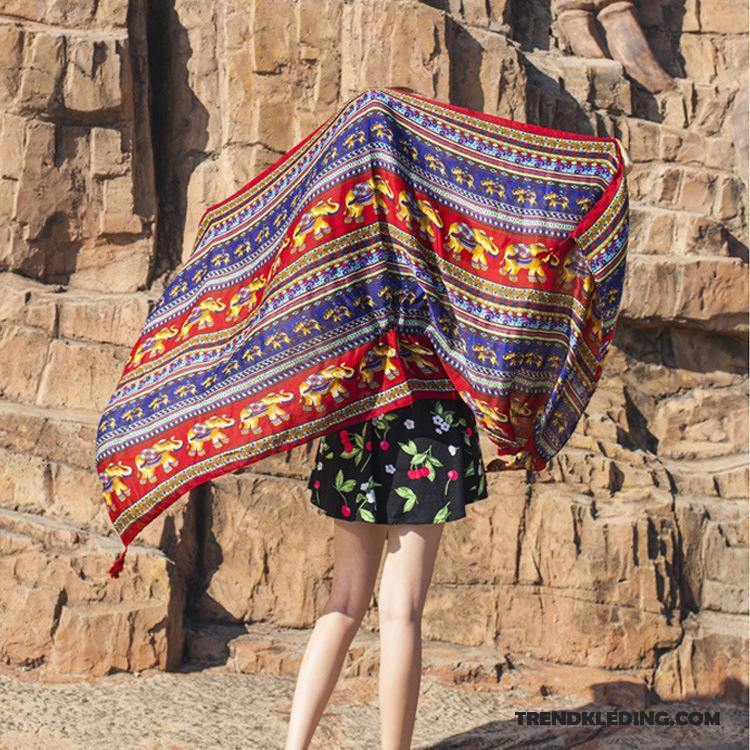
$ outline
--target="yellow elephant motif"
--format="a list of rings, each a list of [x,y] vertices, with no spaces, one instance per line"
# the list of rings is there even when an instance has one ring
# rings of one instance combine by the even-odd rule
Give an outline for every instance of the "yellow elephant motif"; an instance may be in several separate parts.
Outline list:
[[[416,220],[420,234],[434,240],[436,236],[434,227],[442,228],[444,225],[441,217],[437,211],[427,200],[417,197],[409,191],[404,190],[399,193],[397,217],[409,226]]]
[[[519,204],[533,206],[537,204],[537,197],[535,192],[529,188],[517,188],[511,193]]]
[[[257,293],[264,288],[266,282],[265,277],[261,276],[256,278],[233,295],[229,303],[229,312],[226,317],[230,322],[236,320],[244,307],[252,309],[255,305],[258,297]]]
[[[527,244],[520,242],[508,245],[505,249],[503,264],[499,271],[500,275],[507,275],[512,282],[517,280],[521,270],[526,270],[530,281],[546,281],[545,266],[556,267],[560,261],[544,243],[536,242]]]
[[[264,352],[262,348],[257,344],[253,344],[252,346],[247,346],[243,347],[241,357],[244,361],[249,362],[255,361],[263,356]]]
[[[286,391],[281,391],[274,393],[268,394],[256,402],[251,403],[242,409],[239,416],[241,425],[240,432],[246,434],[251,431],[255,434],[261,434],[263,431],[260,425],[261,419],[266,417],[275,427],[291,419],[291,415],[283,409],[280,405],[294,400],[294,394]]]
[[[401,340],[399,344],[405,362],[412,362],[422,374],[439,372],[439,368],[434,363],[427,358],[434,359],[434,349],[423,346],[420,342]]]
[[[379,387],[373,376],[382,371],[387,379],[392,380],[400,374],[400,369],[392,362],[397,355],[396,349],[388,343],[375,343],[360,360],[358,368],[359,385],[362,387],[367,386],[374,390]]]
[[[419,209],[416,198],[412,192],[407,190],[403,190],[399,192],[397,204],[398,206],[396,216],[410,227],[414,217],[418,213]]]
[[[582,197],[576,201],[576,205],[585,213],[589,211],[593,204],[593,200],[589,197]]]
[[[324,165],[335,158],[339,155],[338,150],[336,146],[332,146],[325,154],[322,161]]]
[[[365,132],[361,129],[357,129],[347,135],[343,142],[347,148],[351,148],[356,145],[360,145],[366,142],[366,137]]]
[[[319,240],[332,231],[330,225],[324,217],[337,213],[341,205],[330,199],[326,199],[318,202],[301,216],[293,232],[293,252],[299,252],[306,247],[307,238],[312,233],[314,240]]]
[[[266,345],[270,348],[275,349],[279,349],[292,342],[291,339],[287,332],[282,330],[271,334],[266,337]]]
[[[442,218],[436,209],[425,199],[417,198],[418,212],[416,216],[418,223],[418,229],[420,233],[432,240],[436,238],[435,227],[442,228],[444,225]]]
[[[562,289],[567,289],[574,285],[577,280],[581,279],[583,283],[583,289],[586,293],[590,292],[593,287],[593,280],[588,267],[584,258],[577,245],[574,252],[570,252],[565,258],[559,274],[560,285]]]
[[[446,175],[446,169],[443,162],[433,153],[427,153],[425,156],[425,161],[429,169],[438,172],[442,175]]]
[[[539,417],[539,413],[532,409],[529,405],[527,396],[512,395],[510,401],[510,420],[513,425],[516,436],[520,439],[525,440],[532,432],[535,420]],[[539,412],[544,409],[540,406]]]
[[[147,357],[155,358],[165,351],[165,347],[164,342],[175,337],[178,333],[178,329],[173,326],[169,326],[156,332],[153,336],[144,340],[134,353],[131,359],[132,364],[138,365]]]
[[[345,305],[339,305],[339,306],[327,308],[322,316],[326,320],[335,320],[333,321],[338,322],[351,317],[351,310]]]
[[[212,297],[208,297],[200,302],[197,306],[192,308],[178,335],[178,339],[186,339],[191,333],[191,329],[197,325],[200,330],[213,326],[214,322],[213,313],[224,311],[226,307],[225,303],[221,300]]]
[[[352,303],[353,307],[358,308],[366,309],[370,309],[375,307],[375,302],[370,294],[364,294],[354,298]]]
[[[108,464],[104,469],[104,471],[99,473],[99,477],[103,485],[103,498],[108,508],[114,507],[114,495],[118,500],[122,500],[131,494],[130,488],[122,481],[122,477],[127,477],[132,475],[132,468],[129,466],[119,461],[117,462]]]
[[[545,201],[551,208],[558,208],[567,209],[569,206],[569,202],[568,197],[562,194],[554,193],[549,193],[544,196]]]
[[[393,131],[381,122],[377,122],[371,126],[370,130],[376,137],[383,138],[389,141],[392,141],[394,137]]]
[[[488,267],[486,254],[488,253],[494,256],[498,256],[500,251],[493,240],[485,231],[480,228],[470,226],[464,222],[459,221],[451,224],[448,231],[448,240],[447,245],[455,259],[460,259],[462,252],[467,250],[471,255],[471,266],[485,271]]]
[[[158,441],[150,447],[144,449],[137,454],[135,460],[136,468],[139,474],[139,483],[143,484],[147,482],[156,483],[157,479],[156,472],[160,467],[165,473],[169,473],[179,462],[172,454],[183,446],[183,442],[176,438],[166,438]]]
[[[472,350],[476,355],[477,359],[482,362],[489,362],[494,365],[497,364],[496,352],[492,348],[482,344],[475,344],[472,346]]]
[[[532,416],[533,412],[529,407],[525,400],[521,400],[518,396],[512,396],[510,406],[511,422],[515,419],[527,419]]]
[[[219,449],[231,439],[222,431],[236,424],[235,420],[228,416],[221,416],[215,415],[201,422],[194,423],[188,431],[187,435],[188,449],[188,455],[205,455],[204,443],[210,441],[215,449]]]
[[[335,402],[339,402],[349,395],[349,391],[343,386],[343,381],[351,378],[354,374],[354,369],[344,365],[330,365],[319,372],[311,374],[300,385],[299,389],[302,400],[302,410],[309,411],[315,408],[319,413],[325,409],[322,402],[323,396],[330,395]]]
[[[455,167],[451,169],[451,173],[454,177],[456,182],[461,185],[465,184],[470,187],[474,187],[474,180],[473,176],[469,171],[464,169],[460,167]]]
[[[481,186],[488,195],[496,195],[501,198],[506,198],[506,192],[503,184],[489,178],[485,178],[480,183]]]
[[[591,324],[591,330],[595,338],[601,338],[602,324],[601,317],[599,313],[599,306],[594,299],[587,310],[584,320],[584,325]]]
[[[507,416],[491,405],[486,401],[472,396],[469,392],[460,390],[459,394],[462,398],[473,411],[479,423],[491,431],[497,432],[506,429],[509,425],[509,420]]]
[[[353,221],[360,223],[364,221],[364,208],[370,204],[376,209],[388,210],[388,204],[385,197],[394,198],[393,193],[389,183],[380,176],[376,175],[366,180],[356,184],[346,193],[344,201],[345,211],[344,222],[349,223]]]
[[[302,320],[295,324],[293,328],[294,333],[307,336],[311,335],[313,331],[320,331],[321,329],[320,323],[314,318],[307,318],[309,319]]]

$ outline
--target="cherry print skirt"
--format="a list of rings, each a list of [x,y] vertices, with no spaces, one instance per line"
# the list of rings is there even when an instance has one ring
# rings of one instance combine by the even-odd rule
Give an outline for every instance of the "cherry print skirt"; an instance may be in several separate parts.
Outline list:
[[[410,404],[321,437],[314,466],[308,482],[312,503],[329,517],[385,524],[415,524],[442,523],[466,517],[465,505],[488,497],[485,471],[474,414],[462,399],[424,397]]]

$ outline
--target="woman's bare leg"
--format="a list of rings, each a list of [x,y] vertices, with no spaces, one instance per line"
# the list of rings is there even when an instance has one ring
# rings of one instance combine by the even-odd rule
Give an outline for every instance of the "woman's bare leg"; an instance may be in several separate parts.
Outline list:
[[[433,572],[444,524],[402,524],[388,527],[387,550],[382,572],[378,600],[381,656],[379,678],[379,689],[382,750],[408,750],[411,743],[421,680],[422,658],[421,622],[423,609]]]
[[[346,521],[334,518],[334,568],[332,588],[328,600],[317,621],[307,645],[301,664],[294,693],[285,750],[303,750],[307,748],[338,679],[344,659],[352,640],[371,601],[388,527],[363,521]]]

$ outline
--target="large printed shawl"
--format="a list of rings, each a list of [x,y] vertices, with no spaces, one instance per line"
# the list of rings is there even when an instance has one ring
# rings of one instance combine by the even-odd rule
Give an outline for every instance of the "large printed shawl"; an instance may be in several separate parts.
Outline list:
[[[462,398],[497,449],[499,469],[541,470],[569,439],[595,389],[615,327],[626,264],[629,212],[623,157],[617,139],[569,133],[501,118],[387,87],[363,91],[235,194],[204,211],[191,255],[150,312],[98,426],[97,465],[110,518],[125,547],[108,572],[117,578],[131,539],[190,488],[276,453],[425,397]]]

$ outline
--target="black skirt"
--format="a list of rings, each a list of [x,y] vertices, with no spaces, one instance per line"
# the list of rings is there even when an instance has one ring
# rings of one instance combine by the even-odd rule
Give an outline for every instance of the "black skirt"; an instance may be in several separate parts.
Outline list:
[[[321,437],[314,466],[308,482],[312,503],[329,517],[385,524],[417,524],[442,523],[466,517],[465,505],[488,497],[485,469],[480,448],[475,416],[462,399],[426,397],[394,410]]]

